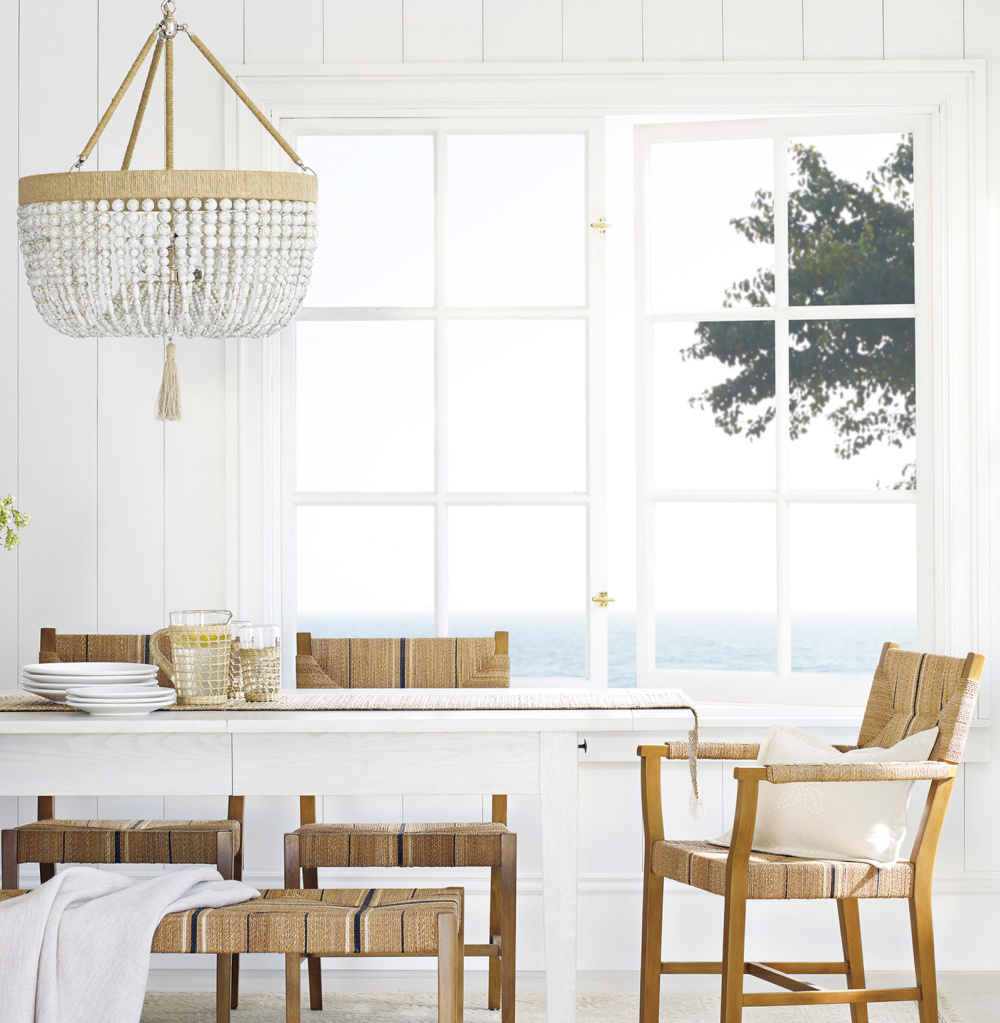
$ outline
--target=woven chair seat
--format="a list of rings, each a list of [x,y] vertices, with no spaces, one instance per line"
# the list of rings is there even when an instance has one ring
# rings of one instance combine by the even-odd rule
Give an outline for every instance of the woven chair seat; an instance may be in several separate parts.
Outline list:
[[[17,827],[17,863],[217,863],[217,832],[233,832],[234,850],[238,852],[241,840],[240,823],[233,820],[83,820],[45,819]]]
[[[353,956],[437,955],[438,948],[438,914],[455,913],[462,922],[462,888],[407,889],[288,890],[280,889],[263,890],[260,898],[230,906],[196,909],[167,915],[159,924],[153,938],[151,952],[227,954],[248,953],[320,954],[328,956]],[[0,900],[20,896],[24,891],[0,891]]]
[[[877,868],[867,863],[803,858],[754,852],[750,854],[747,897],[752,900],[781,899],[910,898],[913,892],[913,865],[908,861],[901,861],[888,868]],[[729,849],[695,841],[666,841],[655,842],[652,852],[651,868],[653,873],[718,895],[724,895],[726,867]]]
[[[501,863],[501,836],[510,832],[502,823],[481,823],[316,823],[302,826],[294,832],[299,838],[300,866],[305,868],[320,867],[499,867]]]

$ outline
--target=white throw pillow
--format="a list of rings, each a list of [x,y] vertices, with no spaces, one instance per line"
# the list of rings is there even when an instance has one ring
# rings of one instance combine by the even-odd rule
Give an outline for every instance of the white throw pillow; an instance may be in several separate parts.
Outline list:
[[[912,781],[889,781],[885,782],[760,783],[753,850],[800,857],[867,862],[880,868],[897,863],[906,831],[906,809]],[[843,753],[799,728],[777,724],[766,733],[761,743],[758,764],[845,764],[926,761],[939,735],[937,727],[914,734],[888,749],[871,747]],[[731,831],[710,844],[730,846]]]

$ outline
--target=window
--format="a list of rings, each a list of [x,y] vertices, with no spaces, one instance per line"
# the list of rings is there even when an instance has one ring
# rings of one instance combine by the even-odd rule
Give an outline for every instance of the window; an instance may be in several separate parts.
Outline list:
[[[286,620],[311,631],[427,635],[511,629],[515,675],[532,684],[681,685],[701,699],[860,703],[883,638],[951,649],[973,561],[944,557],[943,537],[964,551],[974,544],[936,483],[949,459],[972,459],[975,440],[941,406],[961,394],[963,357],[953,345],[932,345],[946,319],[929,244],[933,196],[944,196],[931,116],[919,114],[699,121],[642,116],[285,121],[328,195],[315,284],[284,356],[297,399],[286,403],[285,463],[294,452],[296,478],[285,485],[294,528]],[[818,180],[835,201],[825,224],[813,201]],[[591,599],[608,589],[617,602],[602,612]],[[613,222],[606,237],[590,226],[602,216]]]
[[[918,642],[918,616],[929,604],[931,549],[917,547],[919,519],[928,515],[932,468],[928,455],[926,288],[915,286],[926,248],[919,194],[925,123],[851,118],[639,127],[637,131],[639,459],[639,676],[643,682],[666,682],[678,669],[712,687],[711,671],[741,672],[748,692],[786,693],[790,677],[807,686],[812,675],[868,675],[886,637],[913,648]]]
[[[588,595],[604,587],[602,443],[600,392],[603,369],[600,264],[587,224],[601,211],[600,123],[593,121],[450,121],[299,124],[298,152],[319,174],[324,223],[310,291],[295,328],[294,361],[294,483],[296,628],[322,635],[480,635],[507,628],[512,634],[512,675],[557,684],[605,684],[604,622]]]

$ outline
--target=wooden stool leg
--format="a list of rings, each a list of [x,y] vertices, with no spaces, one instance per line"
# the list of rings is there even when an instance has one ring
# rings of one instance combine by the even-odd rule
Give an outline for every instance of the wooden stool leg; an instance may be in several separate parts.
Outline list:
[[[54,796],[39,796],[37,799],[37,820],[46,820],[53,819],[55,815]],[[56,865],[53,863],[40,864],[39,869],[40,881],[44,883],[53,878],[56,872]]]
[[[218,954],[217,959],[216,1007],[216,1023],[230,1023],[231,976],[231,966],[233,957],[229,954]]]
[[[734,887],[726,896],[722,969],[722,990],[721,1023],[741,1023],[743,1002],[743,984],[745,968],[745,935],[746,891],[745,880],[740,891]]]
[[[501,836],[501,904],[500,925],[501,947],[500,967],[501,973],[501,1023],[514,1023],[516,998],[516,905],[517,871],[516,834],[512,833]]]
[[[938,1000],[930,891],[926,889],[917,891],[909,901],[910,916],[916,980],[921,996],[918,1003],[920,1023],[938,1023]]]
[[[489,934],[488,939],[491,944],[501,932],[503,915],[501,907],[502,903],[501,888],[502,867],[491,867]],[[488,1009],[493,1010],[501,1009],[501,994],[502,990],[501,969],[501,959],[496,956],[490,956],[488,960]]]
[[[228,819],[237,821],[240,826],[240,846],[234,857],[234,863],[233,876],[235,880],[242,880],[242,875],[244,840],[244,816],[245,798],[241,796],[230,796],[228,802]],[[239,993],[239,954],[232,956],[232,986],[231,1009],[238,1009]]]
[[[864,988],[866,984],[863,960],[858,899],[838,899],[838,909],[844,960],[848,969],[846,980],[848,989]],[[852,1023],[868,1023],[868,1007],[865,1003],[851,1004]]]
[[[285,954],[285,987],[286,1009],[286,1023],[300,1023],[300,1003],[301,999],[300,980],[300,956],[296,954]]]
[[[644,872],[642,911],[642,921],[639,1023],[658,1023],[660,990],[660,971],[662,951],[663,878],[652,873],[647,862]]]
[[[0,887],[7,890],[16,890],[19,886],[19,865],[17,859],[17,845],[18,835],[16,831],[12,829],[3,831],[0,835]]]
[[[458,921],[455,913],[442,913],[437,916],[438,931],[438,1023],[461,1023],[460,980],[460,963],[459,944]]]

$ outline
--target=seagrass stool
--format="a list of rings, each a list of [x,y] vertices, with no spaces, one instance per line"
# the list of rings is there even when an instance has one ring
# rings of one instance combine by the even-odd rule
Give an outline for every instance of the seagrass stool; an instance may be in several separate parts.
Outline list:
[[[42,883],[54,876],[57,863],[105,863],[146,864],[200,863],[215,864],[224,876],[242,880],[244,796],[229,796],[226,820],[79,820],[55,819],[55,797],[38,795],[37,821],[14,829],[20,836],[16,850],[16,863],[38,863]],[[153,664],[150,634],[58,634],[54,628],[41,628],[39,663],[78,662],[120,662]],[[233,852],[230,860],[218,859],[216,836],[221,831],[231,832]],[[232,1008],[238,1005],[239,959],[234,959],[232,971]],[[6,858],[3,867],[3,888],[17,888],[16,881],[10,882]],[[173,687],[161,669],[156,675],[160,686]]]
[[[462,1023],[463,977],[463,890],[459,888],[432,889],[262,890],[260,898],[225,907],[197,909],[166,915],[157,927],[150,950],[155,953],[205,953],[217,955],[217,1023],[230,1021],[228,970],[232,958],[241,953],[276,953],[286,955],[286,1023],[300,1023],[300,960],[306,954],[343,957],[436,956],[438,963],[438,1023]],[[19,896],[22,891],[1,891],[0,900]]]
[[[850,1004],[852,1023],[868,1023],[868,1002],[917,1001],[920,1023],[938,1023],[938,1005],[932,925],[931,890],[935,855],[958,764],[963,752],[984,663],[983,656],[970,653],[965,659],[900,650],[896,644],[886,642],[877,665],[857,745],[837,748],[843,752],[866,747],[889,748],[912,734],[937,727],[939,735],[927,762],[785,765],[738,767],[733,772],[738,784],[732,840],[729,850],[705,842],[664,840],[661,795],[661,760],[688,758],[688,742],[639,747],[645,841],[639,1023],[658,1023],[660,974],[722,974],[722,1023],[740,1023],[746,1006]],[[910,858],[882,868],[863,862],[804,858],[751,852],[760,784],[859,782],[930,780],[929,792]],[[844,959],[836,962],[745,962],[746,902],[755,899],[831,899],[837,902]],[[722,962],[661,962],[664,878],[725,897]],[[859,898],[903,898],[908,899],[916,980],[914,988],[866,989],[859,914]],[[760,754],[757,744],[698,743],[697,757],[724,760],[754,760]],[[845,975],[847,990],[829,990],[790,975],[796,973]],[[747,974],[786,989],[779,993],[745,993],[742,985]]]
[[[464,946],[464,956],[489,956],[488,1008],[501,1010],[501,1023],[514,1023],[515,1001],[516,884],[516,835],[507,828],[507,796],[492,795],[492,821],[468,823],[317,823],[315,795],[300,798],[300,829],[286,837],[286,887],[319,888],[318,868],[429,867],[490,868],[491,878],[489,942]],[[306,633],[298,633],[296,679],[298,688],[507,688],[510,684],[509,633],[497,631],[493,637],[398,639],[317,639]],[[314,1010],[323,1008],[319,953],[309,956],[310,1005]]]

